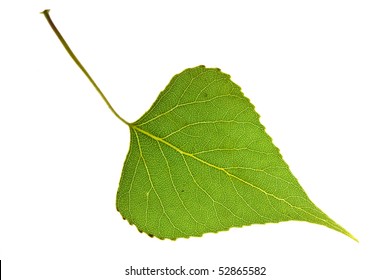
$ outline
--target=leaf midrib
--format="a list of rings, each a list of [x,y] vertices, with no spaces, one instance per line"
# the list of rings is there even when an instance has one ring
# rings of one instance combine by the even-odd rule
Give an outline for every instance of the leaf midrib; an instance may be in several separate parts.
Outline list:
[[[221,167],[215,165],[195,156],[195,155],[182,150],[169,142],[144,130],[131,123],[130,128],[134,129],[139,132],[151,138],[156,141],[164,144],[168,146],[180,154],[185,155],[198,161],[208,166],[223,172],[228,176],[237,180],[259,191],[260,191],[266,195],[284,203],[290,207],[294,209],[299,210],[319,220],[328,225],[328,226],[346,234],[354,239],[356,239],[352,235],[339,225],[329,218],[330,222],[327,220],[317,216],[311,213],[300,207],[293,205],[286,200],[266,191],[263,189],[235,175],[229,172],[225,169]]]

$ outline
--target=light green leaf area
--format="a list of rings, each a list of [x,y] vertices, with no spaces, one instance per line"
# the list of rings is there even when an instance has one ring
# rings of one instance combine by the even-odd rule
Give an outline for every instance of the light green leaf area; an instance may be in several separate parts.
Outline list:
[[[352,235],[330,218],[311,202],[293,174],[259,121],[259,116],[254,107],[241,91],[240,87],[231,81],[229,75],[223,73],[218,69],[212,69],[201,66],[183,71],[174,77],[149,110],[137,121],[129,125],[131,137],[130,147],[123,169],[117,196],[117,209],[128,222],[135,225],[140,231],[162,239],[176,239],[182,237],[200,236],[205,233],[224,231],[230,228],[256,224],[275,223],[292,220],[305,221],[326,226],[355,239]]]

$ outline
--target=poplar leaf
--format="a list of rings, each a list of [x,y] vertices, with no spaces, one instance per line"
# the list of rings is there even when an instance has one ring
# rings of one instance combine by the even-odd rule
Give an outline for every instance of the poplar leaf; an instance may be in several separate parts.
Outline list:
[[[218,69],[201,66],[185,70],[174,77],[149,110],[137,122],[129,123],[117,113],[103,93],[73,52],[55,25],[47,9],[42,12],[48,23],[71,58],[85,75],[114,115],[130,129],[130,148],[124,164],[116,199],[117,209],[128,222],[137,226],[138,230],[162,239],[167,238],[172,240],[182,237],[200,236],[209,232],[217,232],[247,225],[256,224],[275,223],[292,220],[305,221],[326,226],[342,233],[357,241],[355,237],[331,219],[310,200],[292,173],[260,122],[254,107],[241,91],[240,87],[231,81],[229,75],[223,73]]]
[[[230,80],[230,76],[217,69],[201,66],[187,69],[174,77],[149,110],[136,122],[129,124],[131,138],[129,151],[124,164],[117,195],[117,209],[128,222],[135,225],[140,231],[162,239],[176,239],[182,237],[200,236],[205,233],[224,231],[230,228],[258,224],[275,223],[292,220],[303,221],[323,225],[340,232],[356,240],[350,233],[331,219],[311,201],[292,173],[274,144],[259,121],[259,116],[254,107],[241,91],[240,87]]]

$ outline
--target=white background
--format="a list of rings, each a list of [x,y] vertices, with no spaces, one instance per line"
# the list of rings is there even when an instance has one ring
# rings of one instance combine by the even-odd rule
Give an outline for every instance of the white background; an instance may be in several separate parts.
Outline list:
[[[23,1],[1,1],[0,8],[0,254],[3,279],[150,279],[123,275],[128,266],[206,268],[218,270],[218,266],[267,266],[267,277],[241,277],[236,279],[388,279],[389,241],[389,147],[390,39],[390,9],[388,1],[115,1]],[[129,145],[128,128],[113,116],[90,84],[66,53],[40,12],[51,8],[51,16],[65,38],[116,109],[127,121],[135,121],[146,111],[174,74],[199,64],[220,68],[231,76],[255,105],[268,132],[313,202],[358,238],[360,243],[322,226],[299,222],[252,226],[197,238],[163,241],[141,234],[121,218],[115,207],[115,198],[123,161]],[[198,279],[224,279],[216,274]]]

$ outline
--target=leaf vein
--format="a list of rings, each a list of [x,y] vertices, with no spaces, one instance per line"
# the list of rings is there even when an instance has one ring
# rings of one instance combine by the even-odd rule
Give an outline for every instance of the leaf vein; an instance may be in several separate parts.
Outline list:
[[[184,202],[180,196],[180,195],[177,190],[177,188],[173,180],[172,175],[171,169],[169,165],[169,163],[161,147],[161,146],[160,142],[157,141],[160,151],[164,158],[166,165],[168,169],[170,180],[173,187],[177,196],[186,212],[187,212],[194,221],[198,224],[205,226],[205,224],[199,222],[191,213],[185,205]]]
[[[163,213],[167,218],[170,224],[177,230],[183,234],[186,234],[174,224],[169,216],[166,212],[163,204],[160,197],[157,192],[154,186],[146,161],[143,155],[142,149],[137,131],[135,133],[139,147],[140,153],[140,157],[142,158],[146,171],[147,171],[148,179],[151,185],[151,189],[153,190],[157,197],[159,201],[161,207],[163,211]],[[148,208],[149,196],[150,190],[146,193],[147,199],[146,215],[145,228],[147,227],[147,217],[148,219],[147,212]]]
[[[176,130],[163,137],[162,138],[162,139],[166,139],[175,134],[182,131],[182,130],[195,126],[199,125],[212,124],[216,125],[217,124],[229,124],[233,123],[235,124],[250,125],[258,128],[260,127],[250,122],[237,121],[233,120],[217,120],[215,121],[203,121],[191,123],[184,126],[179,129]]]

